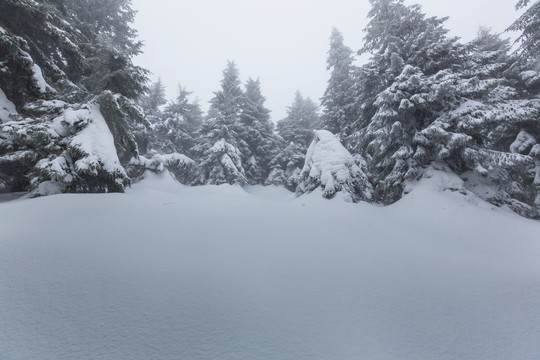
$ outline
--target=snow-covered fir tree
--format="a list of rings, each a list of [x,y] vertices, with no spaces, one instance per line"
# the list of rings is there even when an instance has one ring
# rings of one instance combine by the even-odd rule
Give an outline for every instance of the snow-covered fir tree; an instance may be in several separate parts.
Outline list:
[[[140,104],[146,114],[151,114],[156,113],[159,109],[159,107],[167,103],[166,94],[165,96],[166,91],[165,87],[162,82],[160,76],[157,81],[150,85],[146,94],[140,98]]]
[[[292,142],[287,145],[287,143],[281,140],[279,147],[275,149],[274,155],[270,162],[269,166],[271,170],[265,182],[265,185],[270,185],[283,186],[292,192],[296,192],[300,178],[301,171],[304,165],[306,150],[304,147]]]
[[[441,162],[466,179],[465,186],[487,200],[498,205],[505,205],[524,215],[533,217],[538,215],[536,172],[533,147],[538,135],[538,98],[522,86],[511,70],[512,59],[507,41],[484,29],[479,32],[478,38],[465,46],[448,37],[443,26],[444,19],[426,18],[418,6],[406,6],[401,0],[372,0],[371,20],[366,30],[365,47],[361,50],[373,53],[371,61],[360,69],[358,103],[363,112],[353,127],[352,135],[346,138],[349,148],[365,157],[369,176],[374,185],[374,200],[386,203],[394,202],[402,196],[406,184],[421,178],[426,167]],[[493,190],[482,194],[480,188]]]
[[[335,134],[342,136],[350,124],[358,119],[358,113],[356,105],[356,99],[355,68],[353,64],[354,59],[352,50],[343,44],[343,36],[338,30],[334,28],[330,40],[330,49],[328,53],[327,64],[327,68],[331,73],[326,89],[321,101],[323,112],[321,119],[321,126]]]
[[[287,116],[277,123],[277,132],[287,143],[292,142],[308,150],[307,149],[313,137],[313,130],[319,125],[320,119],[318,111],[318,105],[308,98],[304,98],[301,93],[297,91],[293,102],[291,106],[287,108]]]
[[[351,135],[347,140],[349,147],[355,152],[363,155],[367,160],[370,174],[375,184],[375,200],[390,204],[402,196],[404,180],[417,178],[417,165],[413,158],[414,150],[411,144],[417,129],[421,129],[439,109],[428,101],[426,77],[452,67],[460,61],[460,56],[463,52],[456,39],[446,37],[447,31],[443,26],[445,19],[427,18],[418,5],[406,6],[402,0],[370,0],[372,8],[369,13],[370,21],[365,30],[364,46],[360,52],[373,54],[371,60],[360,71],[362,78],[360,84],[359,108],[365,109],[361,115],[369,118],[358,118]]]
[[[147,119],[150,123],[149,127],[139,126],[135,132],[141,155],[137,158],[132,158],[128,167],[128,174],[135,180],[140,179],[146,170],[159,173],[168,170],[180,183],[188,185],[194,185],[199,183],[199,170],[198,165],[192,158],[196,134],[202,122],[202,111],[197,101],[190,101],[190,92],[179,84],[177,98],[167,104],[162,111],[159,107],[164,100],[153,100],[143,103],[147,113]],[[154,84],[148,96],[152,96],[152,89],[156,90],[162,87]],[[162,97],[157,95],[157,99],[165,99]],[[162,91],[154,91],[155,95]],[[153,103],[152,107],[147,105]]]
[[[203,118],[202,111],[197,101],[191,101],[190,98],[191,93],[179,84],[177,98],[168,103],[162,110],[158,107],[166,103],[164,96],[158,96],[159,100],[149,100],[147,96],[151,96],[152,92],[143,99],[143,107],[145,110],[147,119],[150,123],[151,127],[139,127],[136,132],[138,142],[141,154],[148,155],[178,153],[191,156],[192,149],[195,144],[196,133],[200,128]],[[156,83],[149,88],[156,90]],[[160,85],[163,91],[159,90],[164,94],[165,89]],[[149,103],[155,104],[149,107]]]
[[[132,123],[145,123],[143,114],[134,102],[145,90],[146,70],[133,65],[131,58],[140,51],[141,44],[135,40],[136,32],[130,27],[134,14],[129,1],[79,1],[61,2],[50,0],[7,0],[0,3],[0,57],[7,60],[0,64],[0,97],[5,99],[9,112],[2,111],[0,138],[0,191],[32,191],[36,194],[45,194],[63,191],[86,192],[122,191],[130,182],[122,164],[139,155],[131,128]]]
[[[531,4],[529,8],[509,27],[509,31],[515,31],[520,32],[520,35],[516,41],[520,44],[519,55],[525,62],[533,61],[537,65],[539,65],[540,55],[540,1],[522,0],[517,0],[516,9],[524,8]]]
[[[322,189],[322,195],[326,198],[332,198],[339,194],[345,201],[354,202],[371,199],[373,189],[366,175],[357,164],[357,160],[347,151],[336,137],[328,131],[324,130],[314,131],[314,138],[307,152],[304,166],[300,175],[300,181],[295,192],[300,195],[314,190],[318,188]]]
[[[242,160],[249,151],[247,143],[242,138],[242,128],[240,122],[240,115],[245,101],[238,70],[234,62],[228,62],[227,66],[223,73],[220,90],[214,93],[207,119],[203,122],[199,134],[198,143],[195,149],[200,158],[201,184],[243,184],[247,182]]]
[[[277,132],[280,138],[277,142],[278,146],[275,151],[270,162],[270,172],[265,184],[283,185],[291,191],[295,191],[300,178],[300,174],[308,147],[313,137],[313,131],[320,123],[320,118],[318,112],[318,106],[311,99],[303,97],[298,90],[291,106],[287,108],[287,116],[278,122],[277,127]]]
[[[538,184],[535,178],[538,171],[534,146],[538,144],[540,131],[540,99],[525,89],[522,82],[515,79],[510,70],[514,60],[508,53],[510,48],[508,41],[483,29],[479,33],[477,38],[471,42],[467,59],[461,71],[431,79],[432,89],[452,94],[452,98],[445,100],[447,111],[443,112],[428,126],[417,134],[415,141],[422,153],[422,157],[438,161],[444,161],[453,170],[467,179],[465,186],[487,200],[498,205],[504,205],[521,214],[531,217],[538,216]]]
[[[245,96],[240,119],[242,133],[242,137],[248,146],[249,152],[244,160],[244,166],[247,180],[249,184],[263,184],[267,178],[270,171],[270,163],[273,154],[278,145],[278,140],[274,132],[274,125],[270,119],[270,111],[264,106],[265,98],[261,92],[259,80],[249,79],[245,85]]]

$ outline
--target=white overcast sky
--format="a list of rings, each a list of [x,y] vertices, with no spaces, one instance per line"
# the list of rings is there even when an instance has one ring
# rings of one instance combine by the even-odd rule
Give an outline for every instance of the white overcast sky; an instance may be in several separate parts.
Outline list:
[[[132,0],[134,8],[138,11],[135,26],[145,44],[144,53],[136,59],[136,63],[152,71],[152,81],[160,76],[166,87],[168,98],[175,98],[178,82],[184,86],[198,97],[204,110],[219,85],[227,60],[234,60],[239,68],[241,79],[260,78],[263,92],[267,99],[266,106],[272,110],[272,117],[275,122],[284,117],[297,89],[317,102],[324,92],[328,75],[326,68],[326,59],[332,27],[338,28],[344,35],[345,43],[355,51],[360,48],[370,6],[368,0],[195,0],[188,1],[168,0]],[[447,25],[452,34],[468,41],[474,37],[479,26],[484,25],[498,32],[503,31],[519,16],[514,7],[517,0],[407,0],[408,4],[419,3],[429,16],[450,16]]]

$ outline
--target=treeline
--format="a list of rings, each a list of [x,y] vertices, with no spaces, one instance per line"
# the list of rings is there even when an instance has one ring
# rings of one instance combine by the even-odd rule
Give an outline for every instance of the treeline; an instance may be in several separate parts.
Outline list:
[[[168,156],[164,165],[179,177],[183,183],[195,185],[204,184],[248,184],[283,185],[295,192],[303,165],[306,151],[313,137],[313,130],[320,124],[319,111],[317,104],[297,92],[292,104],[287,110],[287,117],[278,122],[276,128],[270,118],[270,110],[265,107],[265,98],[262,94],[259,80],[250,79],[243,85],[240,80],[239,71],[233,62],[229,62],[224,71],[220,89],[214,93],[207,116],[203,116],[199,104],[189,100],[190,92],[179,85],[177,98],[167,104],[165,97],[165,90],[160,80],[150,86],[148,94],[141,99],[141,104],[150,122],[150,127],[142,127],[136,132],[142,156],[139,161],[132,161],[132,168],[137,168],[137,164],[153,169],[163,166],[159,161],[163,154],[182,154],[195,161],[197,165],[186,172],[184,168],[186,158],[182,158],[184,162],[180,164]],[[137,174],[142,174],[145,168],[139,168]]]
[[[146,87],[148,73],[131,62],[142,48],[131,25],[134,13],[128,0],[40,0],[0,0],[0,191],[31,191],[37,195],[59,192],[121,191],[146,171],[170,171],[183,184],[276,184],[295,191],[300,182],[305,189],[309,174],[302,172],[306,153],[316,128],[332,131],[352,155],[368,182],[370,201],[389,205],[401,198],[406,190],[434,168],[457,173],[464,181],[463,191],[472,191],[495,205],[508,207],[527,217],[539,217],[540,205],[540,41],[540,1],[519,0],[516,7],[528,9],[509,29],[520,32],[519,49],[513,52],[511,42],[483,27],[469,44],[449,36],[442,19],[426,16],[418,5],[406,6],[402,0],[373,0],[362,48],[355,52],[346,46],[338,30],[331,33],[328,66],[330,77],[319,111],[317,104],[297,93],[287,115],[274,126],[258,80],[241,81],[235,63],[228,63],[207,115],[190,97],[190,93],[180,85],[177,98],[167,103],[161,81]],[[356,65],[356,56],[369,53],[370,59],[363,66]],[[362,193],[357,183],[353,188]]]

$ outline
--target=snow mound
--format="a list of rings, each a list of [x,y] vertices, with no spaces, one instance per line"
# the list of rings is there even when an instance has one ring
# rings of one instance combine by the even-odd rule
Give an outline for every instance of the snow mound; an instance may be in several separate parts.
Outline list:
[[[300,175],[301,179],[297,189],[297,194],[303,194],[312,191],[320,186],[323,192],[323,196],[327,198],[332,198],[339,192],[346,194],[345,198],[355,202],[362,200],[366,200],[371,198],[372,188],[366,176],[357,164],[354,157],[347,151],[336,137],[331,132],[324,130],[316,130],[314,133],[314,138],[307,152],[306,157],[305,164]]]
[[[177,153],[173,153],[169,154],[154,154],[150,159],[143,156],[131,159],[128,167],[129,175],[136,180],[146,177],[146,172],[149,171],[159,174],[166,172],[170,173],[178,182],[188,185],[194,185],[199,176],[199,170],[197,164],[190,158],[185,155]]]

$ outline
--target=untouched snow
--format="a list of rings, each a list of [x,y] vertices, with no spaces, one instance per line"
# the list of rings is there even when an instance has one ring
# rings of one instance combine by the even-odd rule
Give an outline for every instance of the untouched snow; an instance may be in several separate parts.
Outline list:
[[[252,188],[249,193],[236,186],[183,187],[166,175],[148,177],[125,194],[81,195],[59,195],[29,200],[17,200],[0,204],[0,356],[1,360],[168,359],[245,359],[344,360],[355,359],[520,360],[540,358],[540,223],[494,208],[478,199],[439,189],[455,187],[456,178],[436,171],[399,202],[385,209],[363,203],[355,204],[325,200],[317,192],[295,199],[269,195],[273,190]]]

